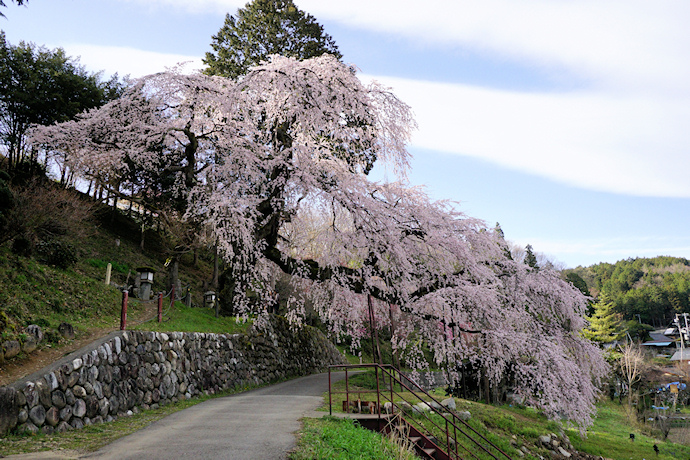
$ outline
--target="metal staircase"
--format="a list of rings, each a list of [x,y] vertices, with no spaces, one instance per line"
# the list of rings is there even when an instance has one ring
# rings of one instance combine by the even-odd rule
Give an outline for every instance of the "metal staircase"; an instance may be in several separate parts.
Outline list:
[[[345,395],[342,404],[343,415],[355,419],[364,427],[382,433],[390,433],[394,431],[397,436],[406,438],[419,456],[423,458],[437,460],[451,460],[471,458],[480,459],[510,459],[510,457],[463,420],[452,410],[446,408],[430,394],[407,376],[391,365],[362,364],[329,366],[329,411],[332,416],[334,397]],[[351,375],[374,370],[376,389],[371,390],[355,387],[350,384]],[[345,391],[335,391],[331,383],[331,372],[345,372]],[[414,405],[425,401],[427,410],[420,410]]]

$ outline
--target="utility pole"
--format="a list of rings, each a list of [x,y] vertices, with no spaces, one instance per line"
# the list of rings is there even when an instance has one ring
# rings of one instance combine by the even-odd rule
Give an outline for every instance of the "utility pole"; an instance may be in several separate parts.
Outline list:
[[[678,314],[675,315],[674,324],[677,328],[679,332],[680,336],[681,354],[681,360],[684,360],[685,358],[684,350],[686,341],[690,341],[689,333],[690,329],[688,323],[688,313],[682,313],[683,321],[680,319]]]

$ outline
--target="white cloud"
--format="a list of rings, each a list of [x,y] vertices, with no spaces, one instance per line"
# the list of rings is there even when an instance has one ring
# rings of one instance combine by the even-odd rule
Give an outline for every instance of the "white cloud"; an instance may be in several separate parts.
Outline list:
[[[383,76],[377,79],[394,87],[401,98],[412,105],[421,128],[412,141],[420,147],[471,156],[582,188],[633,195],[669,197],[690,197],[690,182],[685,177],[690,165],[687,151],[690,141],[690,34],[690,2],[666,0],[651,2],[644,0],[569,0],[484,0],[480,2],[460,0],[353,0],[343,1],[295,0],[299,7],[321,19],[339,22],[349,27],[402,36],[432,46],[449,45],[504,58],[526,65],[562,69],[588,79],[589,87],[565,93],[511,92],[459,84],[442,84]],[[98,47],[68,48],[69,54],[81,54],[90,67],[140,75],[157,71],[189,58],[113,48],[104,54]],[[190,12],[233,12],[247,0],[148,0],[141,6],[182,8]]]
[[[60,46],[66,50],[67,55],[80,57],[80,63],[90,70],[104,70],[105,75],[111,75],[117,72],[121,77],[128,74],[132,77],[139,77],[149,74],[160,72],[176,66],[181,63],[187,63],[188,70],[201,69],[203,65],[199,57],[174,54],[170,54],[147,51],[132,48],[112,46],[101,46],[85,44],[68,44]]]
[[[413,107],[420,128],[413,138],[413,146],[480,158],[515,169],[531,173],[583,188],[634,195],[676,197],[690,197],[690,182],[687,177],[690,161],[686,149],[690,142],[690,108],[685,100],[638,97],[618,98],[609,94],[596,92],[566,93],[518,93],[462,85],[444,84],[387,77],[375,77],[392,88],[399,97]]]
[[[484,0],[480,2],[467,0],[376,0],[350,0],[346,2],[315,0],[295,0],[299,6],[319,18],[326,18],[354,27],[402,36],[430,45],[449,44],[536,65],[562,67],[614,89],[622,86],[639,89],[644,86],[663,84],[663,90],[687,90],[687,82],[690,75],[690,29],[686,26],[690,15],[690,3],[682,0],[671,1],[619,0],[610,1],[590,0],[569,1],[545,0]]]
[[[520,0],[452,0],[295,0],[297,5],[320,20],[331,20],[349,27],[405,37],[428,46],[451,45],[532,65],[565,69],[614,90],[622,87],[639,91],[687,91],[690,77],[690,29],[686,26],[690,18],[690,2],[683,0],[660,0],[652,2],[645,0]],[[142,8],[176,8],[192,13],[232,14],[248,0],[120,0],[142,4]]]

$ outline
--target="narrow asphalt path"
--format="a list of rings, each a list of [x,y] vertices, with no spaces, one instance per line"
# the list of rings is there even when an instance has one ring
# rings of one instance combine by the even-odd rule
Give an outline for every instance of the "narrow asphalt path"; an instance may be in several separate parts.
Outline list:
[[[328,374],[324,373],[300,378],[263,388],[227,397],[209,400],[164,418],[137,432],[118,440],[84,458],[105,459],[174,459],[178,458],[213,459],[283,459],[296,444],[295,432],[300,428],[299,419],[305,416],[320,417],[325,413],[313,411],[323,404],[323,393],[328,390]],[[344,377],[343,373],[333,373],[333,381]]]

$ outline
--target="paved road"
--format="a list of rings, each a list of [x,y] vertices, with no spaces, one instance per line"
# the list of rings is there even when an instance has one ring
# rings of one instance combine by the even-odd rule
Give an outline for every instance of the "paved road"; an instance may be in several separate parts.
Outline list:
[[[156,422],[144,429],[121,439],[86,457],[98,459],[175,459],[179,458],[212,459],[282,459],[296,444],[295,432],[300,428],[299,419],[304,416],[322,417],[324,412],[312,412],[323,403],[322,394],[328,390],[328,373],[301,378],[236,395],[210,400],[173,414]],[[334,380],[345,375],[333,374]]]

